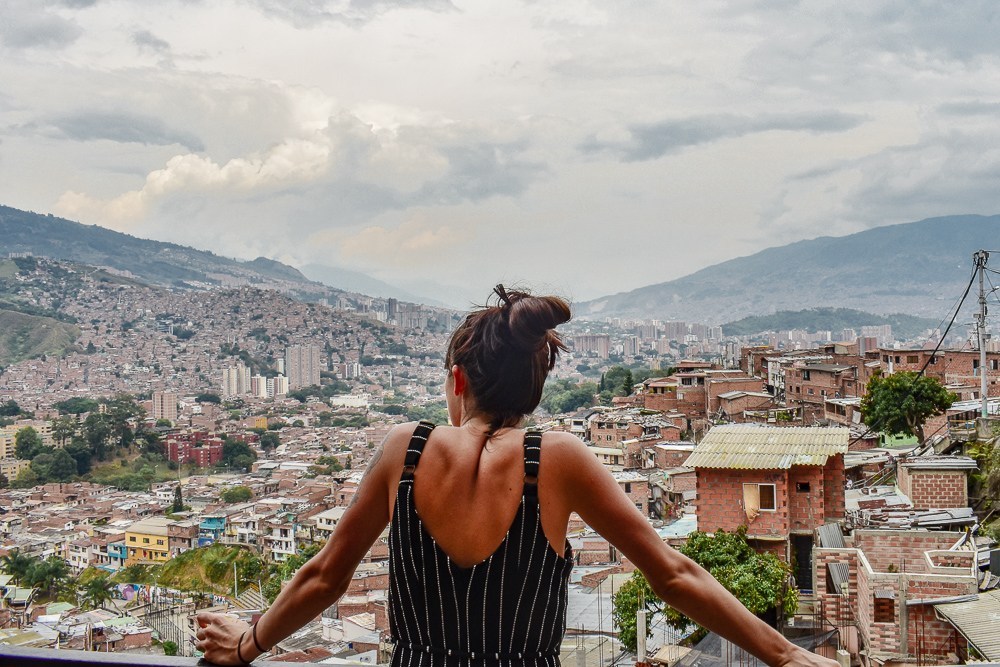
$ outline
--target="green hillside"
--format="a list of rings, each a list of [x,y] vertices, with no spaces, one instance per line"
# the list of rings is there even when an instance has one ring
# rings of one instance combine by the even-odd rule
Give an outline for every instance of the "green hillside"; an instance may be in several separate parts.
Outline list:
[[[76,326],[48,317],[32,315],[21,312],[4,309],[0,309],[0,366],[4,366],[44,354],[51,355],[61,355],[71,347],[80,334]]]
[[[814,308],[795,311],[780,311],[770,315],[752,316],[731,322],[722,325],[724,334],[737,336],[748,335],[764,332],[799,329],[812,333],[829,330],[836,335],[841,329],[850,328],[858,330],[863,326],[891,325],[896,338],[909,340],[917,337],[927,330],[938,326],[939,321],[902,314],[895,314],[883,316],[847,308]]]

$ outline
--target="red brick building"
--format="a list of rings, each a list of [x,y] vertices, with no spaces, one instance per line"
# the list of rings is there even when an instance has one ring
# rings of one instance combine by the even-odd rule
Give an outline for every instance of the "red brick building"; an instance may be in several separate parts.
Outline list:
[[[756,547],[773,553],[792,565],[802,589],[811,589],[811,556],[814,529],[827,523],[843,521],[845,512],[844,492],[845,488],[844,455],[848,449],[850,430],[843,427],[776,427],[753,425],[722,425],[711,429],[685,464],[697,471],[697,510],[699,531],[712,532],[719,529],[733,531],[745,525],[748,537]]]
[[[935,612],[935,606],[972,596],[979,590],[975,570],[976,553],[970,550],[950,550],[963,538],[964,533],[915,530],[895,530],[865,529],[847,536],[821,531],[822,541],[814,551],[815,568],[814,573],[816,605],[827,625],[840,631],[841,644],[854,655],[863,655],[867,665],[937,664],[960,664],[967,655],[967,642],[955,628]]]

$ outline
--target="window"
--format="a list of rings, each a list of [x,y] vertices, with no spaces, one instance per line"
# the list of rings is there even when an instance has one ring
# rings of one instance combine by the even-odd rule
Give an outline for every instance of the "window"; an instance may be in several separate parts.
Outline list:
[[[157,543],[158,545],[162,545],[164,544],[164,540],[160,539],[157,539]]]
[[[796,492],[810,492],[810,482],[796,482]]]
[[[136,536],[130,536],[129,539],[130,542],[136,542],[137,540]]]
[[[814,392],[813,388],[808,388],[808,394],[813,396]]]
[[[771,484],[743,483],[744,508],[749,520],[756,518],[761,511],[776,511],[776,502],[775,485]]]
[[[802,379],[807,381],[811,379],[811,373],[809,370],[805,370],[803,371],[802,372]]]
[[[631,483],[629,482],[625,482],[624,485],[624,492],[626,493],[630,493],[631,491]]]
[[[895,605],[892,591],[876,591],[874,595],[874,623],[895,623]]]
[[[143,543],[146,544],[150,543],[150,539],[146,537],[143,537],[142,540]]]
[[[894,362],[898,364],[899,363],[900,363],[901,358],[899,355],[895,355],[897,356],[894,356]]]
[[[907,363],[910,364],[914,364],[919,363],[919,360],[918,355],[907,355]]]

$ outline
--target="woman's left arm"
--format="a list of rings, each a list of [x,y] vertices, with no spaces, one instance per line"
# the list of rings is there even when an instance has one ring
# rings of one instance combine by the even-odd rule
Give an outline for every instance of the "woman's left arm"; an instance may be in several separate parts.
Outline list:
[[[409,435],[403,428],[396,427],[386,438],[373,457],[350,504],[328,542],[319,553],[302,566],[265,614],[258,620],[255,638],[251,626],[228,615],[205,612],[198,614],[197,648],[203,652],[206,660],[221,665],[243,665],[261,654],[257,647],[268,649],[319,615],[345,593],[357,566],[388,523],[390,510],[390,480],[401,470]]]

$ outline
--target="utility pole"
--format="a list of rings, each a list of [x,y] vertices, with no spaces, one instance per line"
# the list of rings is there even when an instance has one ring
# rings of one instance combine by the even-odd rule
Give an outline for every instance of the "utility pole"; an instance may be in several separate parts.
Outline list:
[[[980,355],[979,363],[980,379],[981,411],[981,417],[985,419],[988,415],[988,381],[986,351],[986,321],[987,309],[984,282],[986,266],[989,256],[989,251],[980,250],[974,254],[974,263],[978,272],[979,292],[979,312],[977,316],[977,323],[978,343]]]

